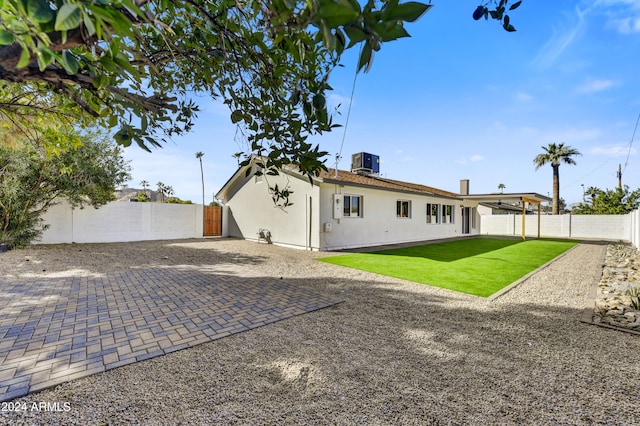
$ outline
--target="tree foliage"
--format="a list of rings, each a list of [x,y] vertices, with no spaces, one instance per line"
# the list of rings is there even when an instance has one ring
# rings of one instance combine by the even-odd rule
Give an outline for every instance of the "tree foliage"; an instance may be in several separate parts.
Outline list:
[[[559,168],[562,163],[574,165],[577,164],[573,157],[581,155],[579,151],[569,146],[565,146],[564,143],[551,143],[547,146],[542,146],[544,152],[536,156],[533,161],[536,170],[547,164],[551,165],[553,172],[553,203],[552,214],[557,215],[560,211],[560,197],[559,190],[560,186],[559,179]]]
[[[511,23],[510,16],[506,13],[516,9],[523,3],[521,1],[510,2],[506,0],[501,0],[497,1],[489,2],[486,4],[478,6],[472,14],[474,20],[479,20],[483,18],[487,19],[491,18],[502,22],[502,25],[505,31],[510,32],[516,32],[515,28]],[[491,9],[486,5],[489,4],[493,4],[495,8]]]
[[[183,200],[178,197],[169,197],[166,199],[166,203],[171,204],[192,204],[194,203],[190,200]]]
[[[602,190],[594,187],[590,187],[587,193],[591,198],[590,203],[583,202],[573,209],[573,213],[578,214],[626,214],[632,212],[640,206],[640,188],[629,192],[629,187],[625,185],[623,188],[608,189]]]
[[[80,117],[82,122],[114,130],[116,141],[125,147],[135,143],[144,149],[160,146],[167,137],[189,131],[199,107],[189,97],[194,93],[204,93],[221,100],[230,108],[230,120],[237,125],[246,139],[246,149],[237,156],[245,163],[252,153],[263,157],[265,169],[277,169],[287,164],[297,164],[305,175],[315,173],[324,167],[325,152],[307,142],[308,136],[329,131],[335,126],[326,103],[330,73],[346,49],[361,46],[358,69],[366,71],[371,67],[374,55],[385,43],[409,36],[404,24],[418,20],[432,5],[411,1],[401,3],[397,0],[359,2],[355,0],[269,0],[264,2],[184,0],[0,0],[0,81],[0,112],[19,116],[27,113],[32,97],[47,96],[58,106],[51,112],[64,117]],[[507,12],[519,6],[521,1],[493,0],[484,3],[483,17],[500,21],[507,32],[512,30]]]
[[[150,202],[151,200],[150,196],[148,195],[146,191],[145,191],[138,193],[136,196],[130,199],[136,202]]]
[[[121,148],[115,145],[108,137],[94,133],[81,133],[61,127],[56,131],[52,130],[39,136],[40,143],[35,144],[24,136],[13,132],[14,128],[7,125],[0,130],[0,242],[7,243],[11,246],[24,246],[40,236],[44,228],[41,219],[42,214],[51,206],[64,198],[75,206],[91,205],[96,208],[115,199],[114,189],[129,179],[129,166],[121,155]],[[48,153],[42,148],[48,144],[62,143],[70,140],[78,148],[61,151],[58,155]]]

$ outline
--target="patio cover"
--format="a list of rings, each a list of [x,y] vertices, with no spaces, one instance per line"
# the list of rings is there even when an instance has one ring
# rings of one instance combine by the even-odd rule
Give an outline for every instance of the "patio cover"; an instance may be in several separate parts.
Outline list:
[[[464,195],[460,196],[465,200],[468,200],[478,202],[515,202],[517,201],[522,203],[522,239],[525,240],[525,217],[526,211],[525,206],[525,202],[532,204],[536,204],[538,207],[538,233],[537,237],[540,238],[540,204],[543,202],[551,202],[552,198],[536,193],[501,193],[499,194],[484,194]]]

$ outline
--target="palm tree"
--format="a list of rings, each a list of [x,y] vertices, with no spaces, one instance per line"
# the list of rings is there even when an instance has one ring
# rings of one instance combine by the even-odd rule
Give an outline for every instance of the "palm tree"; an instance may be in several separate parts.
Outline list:
[[[203,169],[202,158],[204,155],[204,153],[199,151],[195,155],[195,156],[198,160],[199,158],[201,171],[202,191],[202,203],[204,207],[205,201],[205,191],[204,182]]]
[[[165,199],[166,187],[165,183],[159,182],[157,184],[157,190],[158,192],[161,196],[161,203],[164,203]]]
[[[146,190],[149,185],[148,181],[144,180],[143,179],[140,183],[140,184],[143,188],[143,192],[145,193],[146,196]]]
[[[498,190],[499,189],[502,194],[503,192],[503,190],[507,187],[502,183],[501,182],[498,186]]]
[[[548,163],[551,164],[553,171],[553,203],[552,214],[555,215],[559,214],[559,167],[561,163],[576,165],[576,161],[571,157],[575,156],[582,155],[579,151],[569,146],[565,146],[564,143],[551,143],[546,147],[542,146],[545,152],[536,156],[533,161],[537,171],[541,167]]]
[[[596,198],[601,192],[602,191],[598,188],[593,186],[590,186],[585,192],[585,194],[589,195],[591,198],[591,204],[593,208],[594,204]]]

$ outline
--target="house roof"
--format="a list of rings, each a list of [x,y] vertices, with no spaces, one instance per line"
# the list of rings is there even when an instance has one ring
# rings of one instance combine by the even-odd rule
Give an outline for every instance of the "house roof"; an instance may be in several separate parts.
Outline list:
[[[459,194],[446,191],[428,186],[400,181],[384,178],[377,176],[370,176],[360,175],[355,173],[342,170],[338,170],[337,177],[335,168],[327,171],[322,171],[318,177],[322,182],[346,185],[358,186],[383,189],[401,192],[425,195],[432,195],[451,198],[460,198]]]
[[[329,169],[326,171],[321,171],[318,176],[313,178],[314,182],[343,185],[356,186],[400,192],[457,199],[466,199],[481,202],[514,201],[550,202],[551,198],[535,193],[486,194],[462,195],[428,186],[379,177],[371,175],[369,176],[357,174],[349,171],[341,170]],[[216,194],[216,198],[223,198],[235,180],[245,176],[244,172],[249,165],[238,169],[223,186],[220,191]],[[300,173],[297,169],[288,166],[283,172],[296,176],[302,177]]]

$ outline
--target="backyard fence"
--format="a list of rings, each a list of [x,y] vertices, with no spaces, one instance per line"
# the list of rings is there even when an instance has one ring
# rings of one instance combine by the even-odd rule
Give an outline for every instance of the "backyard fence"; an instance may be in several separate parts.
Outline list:
[[[613,240],[623,240],[632,242],[637,248],[640,241],[640,214],[637,210],[629,214],[623,215],[540,215],[540,233],[541,237],[594,239]],[[481,215],[481,233],[488,235],[522,235],[522,215]],[[525,236],[538,236],[538,215],[525,215]]]
[[[42,244],[123,242],[134,241],[172,239],[199,238],[203,236],[203,206],[196,204],[167,204],[143,202],[112,202],[98,209],[89,206],[82,209],[72,207],[66,203],[56,205],[49,209],[43,217],[44,221],[49,227],[38,242]]]
[[[201,238],[203,234],[203,206],[198,204],[188,205],[174,204],[120,202],[112,202],[98,209],[87,207],[83,209],[73,208],[66,202],[52,207],[43,217],[44,221],[49,227],[38,242],[42,244],[120,242],[169,239]],[[624,215],[541,215],[540,220],[540,233],[541,237],[560,238],[597,239],[613,241],[620,240],[629,241],[640,249],[640,210]],[[480,233],[487,235],[505,235],[518,236],[522,235],[522,216],[517,215],[480,215]],[[525,235],[533,237],[538,235],[538,215],[526,215],[525,220]]]

